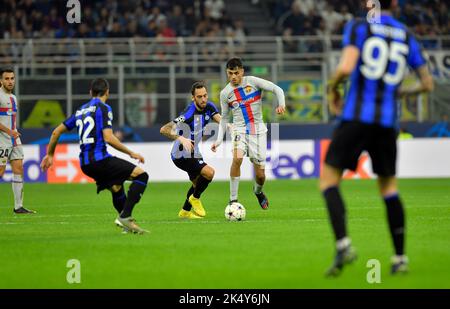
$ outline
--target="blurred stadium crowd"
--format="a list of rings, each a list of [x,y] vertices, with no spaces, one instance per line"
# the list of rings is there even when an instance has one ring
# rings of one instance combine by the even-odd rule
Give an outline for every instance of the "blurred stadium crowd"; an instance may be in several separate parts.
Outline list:
[[[82,24],[69,25],[65,20],[67,12],[66,1],[48,0],[0,0],[0,36],[5,39],[12,38],[59,38],[74,37],[78,38],[159,37],[193,36],[206,37],[244,37],[250,34],[241,19],[230,16],[227,12],[227,6],[232,4],[222,0],[131,0],[127,1],[109,0],[82,1]],[[346,21],[355,16],[367,16],[366,1],[355,0],[252,0],[251,4],[262,6],[271,17],[275,33],[286,36],[307,35],[341,34]],[[417,35],[441,35],[450,34],[449,6],[446,0],[399,0],[400,6],[395,13],[396,17],[409,26]]]
[[[354,17],[365,17],[367,14],[366,1],[356,0],[283,0],[279,1],[267,1],[266,3],[273,19],[276,20],[278,32],[287,35],[312,35],[335,34],[342,34],[345,23]],[[450,14],[448,0],[399,0],[400,5],[394,13],[395,17],[407,25],[412,31],[418,35],[446,35],[450,34]]]
[[[82,12],[81,10],[82,23],[71,25],[66,22],[66,1],[48,0],[0,0],[0,33],[5,39],[12,38],[65,38],[69,37],[88,38],[153,37],[200,36],[216,36],[233,35],[241,30],[241,20],[231,20],[226,14],[224,0],[158,0],[154,1],[146,0],[131,0],[127,1],[109,0],[81,1]]]

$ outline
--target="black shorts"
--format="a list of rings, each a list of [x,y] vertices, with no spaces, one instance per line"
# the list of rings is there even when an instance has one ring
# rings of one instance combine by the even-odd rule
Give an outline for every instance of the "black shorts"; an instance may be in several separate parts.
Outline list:
[[[174,164],[179,168],[184,171],[187,172],[191,181],[195,179],[196,177],[200,175],[201,170],[207,165],[203,160],[203,158],[181,158],[177,159],[173,159]]]
[[[383,127],[375,124],[366,124],[358,122],[342,122],[335,130],[325,160],[327,164],[340,169],[348,169],[356,171],[359,157],[364,150],[369,153],[372,163],[372,168],[374,173],[380,176],[395,176],[396,172],[397,138],[397,133],[396,129]]]
[[[114,185],[122,185],[124,181],[129,180],[132,173],[136,166],[128,161],[115,157],[110,157],[85,165],[81,166],[83,173],[92,178],[96,181],[97,187],[97,193],[105,189],[109,189]]]

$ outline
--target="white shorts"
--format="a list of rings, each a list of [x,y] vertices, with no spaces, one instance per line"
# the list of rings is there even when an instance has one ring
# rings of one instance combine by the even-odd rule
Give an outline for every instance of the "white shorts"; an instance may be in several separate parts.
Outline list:
[[[267,134],[265,133],[252,135],[243,133],[233,132],[232,138],[233,140],[233,149],[239,149],[243,151],[244,155],[249,157],[251,162],[258,165],[263,166],[265,165],[267,148]]]
[[[24,148],[20,145],[14,147],[10,146],[4,146],[0,145],[0,166],[4,166],[6,165],[8,161],[19,160],[23,160],[24,156],[23,149]]]

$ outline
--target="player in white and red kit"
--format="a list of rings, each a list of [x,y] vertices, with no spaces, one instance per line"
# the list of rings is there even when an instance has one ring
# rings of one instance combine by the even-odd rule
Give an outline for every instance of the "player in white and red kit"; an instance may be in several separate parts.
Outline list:
[[[244,156],[248,156],[253,164],[255,169],[255,179],[254,192],[262,209],[268,209],[270,203],[262,190],[265,180],[265,172],[264,168],[266,159],[267,143],[267,128],[263,122],[262,107],[262,90],[272,92],[276,95],[278,102],[277,113],[282,115],[285,111],[285,99],[283,90],[275,84],[269,81],[253,76],[244,76],[244,70],[242,62],[239,58],[232,58],[227,62],[226,69],[229,84],[220,92],[221,116],[218,137],[212,147],[212,151],[216,151],[217,147],[221,144],[224,136],[230,111],[232,112],[233,120],[232,132],[233,148],[233,160],[230,172],[230,203],[238,201],[238,190],[240,175],[240,168]]]
[[[16,96],[12,92],[15,85],[15,75],[13,69],[2,69],[0,72],[0,79],[1,83],[0,92],[0,178],[4,175],[7,163],[9,160],[13,174],[12,186],[14,197],[14,212],[18,214],[28,214],[36,212],[23,208],[23,151],[20,138],[20,134],[17,130],[16,118],[18,105]]]

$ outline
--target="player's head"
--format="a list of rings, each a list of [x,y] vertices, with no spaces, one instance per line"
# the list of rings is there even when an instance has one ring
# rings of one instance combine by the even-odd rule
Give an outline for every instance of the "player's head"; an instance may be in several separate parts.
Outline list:
[[[232,58],[227,62],[226,67],[227,78],[233,86],[237,86],[241,84],[244,73],[244,70],[242,60],[239,58]]]
[[[107,80],[102,78],[96,78],[98,79],[94,79],[91,83],[90,89],[90,93],[91,97],[104,97],[108,98],[109,94],[109,84]]]
[[[197,81],[192,85],[191,89],[192,99],[199,110],[202,110],[206,108],[208,97],[207,89],[205,83],[201,81]]]
[[[381,10],[389,10],[393,8],[397,5],[398,0],[379,0]]]
[[[13,69],[9,68],[3,68],[5,69],[0,69],[0,83],[5,90],[9,92],[12,92],[14,88],[15,84],[15,74]]]

